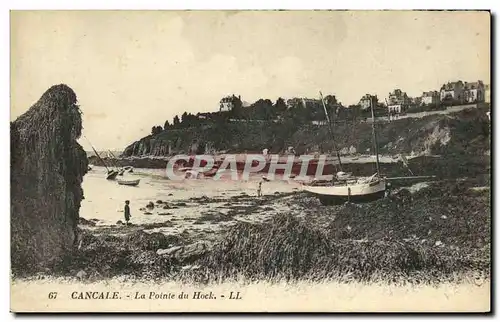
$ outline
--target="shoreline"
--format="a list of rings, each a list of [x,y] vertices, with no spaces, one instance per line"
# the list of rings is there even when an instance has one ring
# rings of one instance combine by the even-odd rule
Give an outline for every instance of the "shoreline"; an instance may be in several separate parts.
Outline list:
[[[350,204],[335,206],[321,206],[317,199],[299,191],[270,193],[261,198],[243,193],[230,196],[217,194],[210,196],[196,197],[153,201],[153,207],[142,209],[144,218],[157,217],[160,221],[136,223],[140,213],[134,213],[131,226],[125,226],[121,223],[107,224],[91,217],[80,219],[80,243],[70,262],[60,263],[53,267],[50,276],[78,277],[82,281],[97,281],[127,275],[136,280],[149,279],[165,279],[206,284],[219,279],[244,278],[253,279],[256,273],[262,280],[285,279],[333,279],[364,283],[383,281],[412,281],[424,283],[453,281],[470,274],[478,274],[489,279],[490,236],[489,231],[490,192],[479,178],[463,181],[457,180],[443,181],[400,188],[389,198],[363,205]],[[289,261],[304,251],[310,252],[311,258],[297,258],[305,270],[295,272]],[[277,275],[258,263],[274,263],[261,255],[281,259],[276,263]],[[338,254],[338,263],[329,261],[329,253]],[[301,234],[302,244],[293,243],[296,234]],[[18,277],[38,276],[36,272],[30,274],[14,274]],[[315,244],[314,240],[327,241],[330,246]],[[283,252],[283,257],[275,257],[274,252]],[[357,263],[361,257],[367,264]],[[413,253],[420,254],[415,259]],[[474,220],[470,221],[472,212]]]
[[[409,168],[402,161],[391,158],[382,159],[379,164],[381,173],[386,177],[431,176],[442,179],[451,178],[469,177],[474,177],[491,173],[491,158],[487,153],[483,155],[416,156],[407,159]],[[290,165],[290,178],[299,178],[305,173],[305,177],[323,179],[334,174],[338,171],[336,164],[330,157],[324,165],[315,161],[308,162],[307,167],[299,161]],[[148,157],[136,159],[117,159],[112,161],[105,159],[108,164],[115,164],[120,167],[131,166],[136,169],[167,170],[167,158],[152,158]],[[360,176],[372,176],[376,171],[375,158],[368,156],[349,163],[342,163],[342,171]],[[229,166],[225,165],[226,171],[217,162],[211,169],[205,169],[201,166],[203,176],[210,178],[221,175],[228,176],[228,172],[232,172]],[[280,163],[273,169],[269,162],[259,171],[251,173],[255,174],[272,176],[274,174],[279,176],[285,174],[284,163]],[[193,169],[193,162],[185,163],[179,168],[173,168],[175,175],[179,175],[178,171],[182,168],[187,169]],[[245,162],[240,162],[235,165],[239,178],[245,168]],[[98,162],[91,162],[97,169],[103,167]],[[166,171],[163,176],[167,176]]]
[[[185,155],[190,158],[206,156],[213,158],[216,164],[220,164],[229,156],[234,156],[237,164],[244,163],[246,159],[254,157],[266,157],[266,163],[270,163],[272,158],[278,158],[278,163],[286,163],[288,157],[294,157],[294,163],[298,163],[302,162],[298,155],[274,154],[267,155],[267,157],[262,154],[254,153],[241,153],[231,154],[221,153],[223,154],[203,155]],[[135,156],[111,158],[107,157],[101,158],[106,162],[110,164],[118,163],[121,166],[134,166],[134,163],[141,164],[144,162],[149,162],[152,164],[149,168],[153,167],[164,168],[169,161],[176,156],[158,156],[146,155],[144,156]],[[341,160],[342,164],[375,163],[375,155],[370,155],[358,154],[360,155],[346,156],[341,156]],[[381,155],[379,157],[380,163],[396,163],[401,161],[399,154],[395,155]],[[337,157],[332,155],[324,154],[326,164],[338,164]],[[420,157],[439,158],[439,155],[410,155],[405,157],[409,160]],[[101,161],[94,155],[88,157],[90,164],[96,165],[100,165]],[[316,163],[320,160],[318,155],[309,154],[304,156],[310,157],[310,163]],[[159,163],[163,166],[158,166]]]

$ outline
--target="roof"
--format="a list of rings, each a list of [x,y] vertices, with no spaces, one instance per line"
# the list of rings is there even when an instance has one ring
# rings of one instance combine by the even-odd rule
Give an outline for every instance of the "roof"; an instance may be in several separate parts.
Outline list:
[[[407,93],[400,90],[401,89],[397,89],[393,91],[394,92],[389,93],[389,97],[403,97],[407,96]]]
[[[446,90],[450,91],[454,90],[457,85],[463,85],[463,83],[460,79],[459,81],[453,82],[449,82],[447,83],[442,85],[441,90]]]
[[[377,98],[377,95],[367,94],[366,94],[359,100],[368,100],[372,98]]]
[[[466,82],[464,85],[464,87],[466,90],[475,89],[479,88],[482,84],[484,87],[484,84],[480,81],[476,82],[469,82],[471,83]]]
[[[436,91],[430,91],[426,92],[423,92],[422,96],[425,97],[430,97],[435,96],[439,93]]]

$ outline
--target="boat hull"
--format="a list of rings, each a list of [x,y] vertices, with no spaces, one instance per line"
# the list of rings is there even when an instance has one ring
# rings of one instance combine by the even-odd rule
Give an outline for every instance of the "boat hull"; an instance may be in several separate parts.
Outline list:
[[[352,196],[349,198],[345,196],[318,195],[317,196],[319,200],[322,205],[335,205],[342,204],[347,202],[358,203],[366,203],[381,199],[385,196],[385,190],[365,195]]]
[[[123,170],[126,172],[133,173],[133,167],[131,166],[126,166],[122,168],[124,169]]]
[[[385,196],[386,186],[385,180],[379,180],[374,182],[364,183],[348,184],[341,186],[308,186],[304,187],[304,190],[317,197],[323,205],[330,205],[341,204],[346,202],[361,203],[374,201],[382,198]]]
[[[106,179],[109,180],[115,180],[118,174],[118,172],[116,171],[112,171],[108,173],[107,172]]]

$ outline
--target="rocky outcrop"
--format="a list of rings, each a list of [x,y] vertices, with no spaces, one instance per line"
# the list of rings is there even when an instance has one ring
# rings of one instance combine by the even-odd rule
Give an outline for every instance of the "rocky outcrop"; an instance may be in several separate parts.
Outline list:
[[[38,101],[27,112],[11,123],[11,254],[13,271],[25,271],[31,269],[38,269],[61,259],[73,249],[76,238],[80,204],[83,198],[82,179],[87,170],[88,163],[85,151],[76,141],[81,136],[82,124],[81,115],[77,103],[77,98],[72,89],[65,85],[56,85],[47,90]]]
[[[172,143],[169,141],[164,141],[160,139],[150,138],[152,137],[146,137],[126,147],[123,153],[123,156],[167,156],[172,154]]]
[[[145,137],[127,147],[123,153],[125,157],[169,156],[175,154],[214,154],[223,152],[232,153],[261,153],[265,147],[271,153],[283,153],[291,146],[298,154],[311,153],[335,153],[328,127],[311,124],[293,125],[288,123],[260,122],[227,122],[225,123],[215,123],[201,127],[169,128],[158,134]],[[404,118],[376,125],[379,150],[381,154],[430,154],[443,154],[464,151],[468,154],[484,153],[489,147],[489,122],[485,106],[444,114],[435,114],[420,118]],[[358,153],[373,153],[372,124],[367,122],[350,122],[336,123],[333,130],[336,145],[342,155],[350,155]]]

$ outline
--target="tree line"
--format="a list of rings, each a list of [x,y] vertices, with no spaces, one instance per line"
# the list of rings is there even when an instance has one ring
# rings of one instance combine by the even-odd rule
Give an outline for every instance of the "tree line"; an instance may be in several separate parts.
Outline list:
[[[240,96],[233,95],[224,97],[221,101],[229,104],[232,107],[226,111],[222,111],[194,114],[185,112],[179,116],[175,115],[171,124],[168,119],[163,126],[153,126],[151,133],[153,135],[159,134],[164,130],[200,126],[204,124],[223,124],[229,122],[240,121],[244,122],[261,121],[272,121],[278,123],[286,123],[292,126],[298,126],[309,123],[320,122],[326,122],[325,109],[321,100],[317,99],[310,99],[294,98],[287,101],[280,97],[274,102],[269,99],[260,99],[248,106],[244,106]],[[371,110],[367,109],[363,109],[358,105],[343,106],[334,95],[326,95],[324,98],[325,106],[331,122],[354,122],[371,117]],[[382,104],[376,102],[375,112],[376,116],[387,115],[387,111]]]

